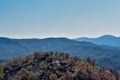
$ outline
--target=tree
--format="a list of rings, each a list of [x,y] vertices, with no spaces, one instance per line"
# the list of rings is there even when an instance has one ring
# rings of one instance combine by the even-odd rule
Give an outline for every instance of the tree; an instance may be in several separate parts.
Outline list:
[[[88,56],[87,61],[88,63],[94,66],[95,66],[95,60],[93,60],[89,57]]]

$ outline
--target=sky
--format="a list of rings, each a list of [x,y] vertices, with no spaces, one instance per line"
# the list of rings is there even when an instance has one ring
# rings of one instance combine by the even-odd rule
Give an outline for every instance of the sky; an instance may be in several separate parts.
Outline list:
[[[116,36],[120,36],[120,0],[0,0],[0,37],[22,38],[37,38],[56,37],[66,37],[70,38],[85,37],[95,37],[107,34],[115,35]]]

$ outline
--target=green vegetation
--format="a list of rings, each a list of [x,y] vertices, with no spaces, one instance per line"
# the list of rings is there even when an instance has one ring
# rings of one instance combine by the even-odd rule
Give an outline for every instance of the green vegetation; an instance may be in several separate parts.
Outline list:
[[[4,73],[3,72],[3,68],[4,67],[0,66],[0,80],[3,79]]]
[[[77,57],[71,57],[67,54],[66,53],[50,52],[44,52],[46,53],[38,52],[33,53],[35,54],[30,55],[25,58],[17,58],[13,60],[1,65],[0,68],[0,80],[119,80],[119,74],[115,71],[107,69],[96,67],[94,66],[94,62],[90,60],[90,58],[87,59],[87,62],[83,62],[82,60]]]

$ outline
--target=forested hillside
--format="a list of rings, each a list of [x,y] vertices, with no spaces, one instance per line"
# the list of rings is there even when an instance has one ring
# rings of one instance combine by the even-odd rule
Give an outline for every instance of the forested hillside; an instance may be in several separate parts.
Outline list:
[[[94,66],[94,61],[92,61],[89,59],[88,58],[87,62],[83,62],[80,58],[76,57],[70,57],[69,54],[64,53],[52,52],[44,52],[46,53],[38,52],[33,53],[35,54],[30,55],[25,58],[17,58],[4,64],[0,66],[0,80],[119,80],[119,75],[116,71],[108,69],[106,69]]]

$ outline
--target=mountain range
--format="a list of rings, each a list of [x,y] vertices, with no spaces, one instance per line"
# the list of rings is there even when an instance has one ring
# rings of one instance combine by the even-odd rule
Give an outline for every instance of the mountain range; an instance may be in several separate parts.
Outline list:
[[[85,41],[90,42],[101,45],[107,45],[115,47],[120,47],[120,37],[118,37],[111,35],[105,35],[95,38],[82,37],[74,39],[74,40],[79,41]]]
[[[118,70],[120,70],[120,61],[119,63],[120,57],[120,50],[116,48],[108,46],[100,45],[89,42],[81,41],[77,41],[72,39],[64,38],[53,38],[37,39],[14,39],[2,37],[0,39],[0,60],[1,58],[0,62],[3,62],[3,60],[8,59],[14,58],[17,57],[24,57],[37,51],[44,52],[48,51],[63,52],[69,53],[72,56],[77,56],[83,59],[83,60],[87,58],[88,57],[92,58],[92,59],[96,60],[96,65],[104,67],[111,68]]]

